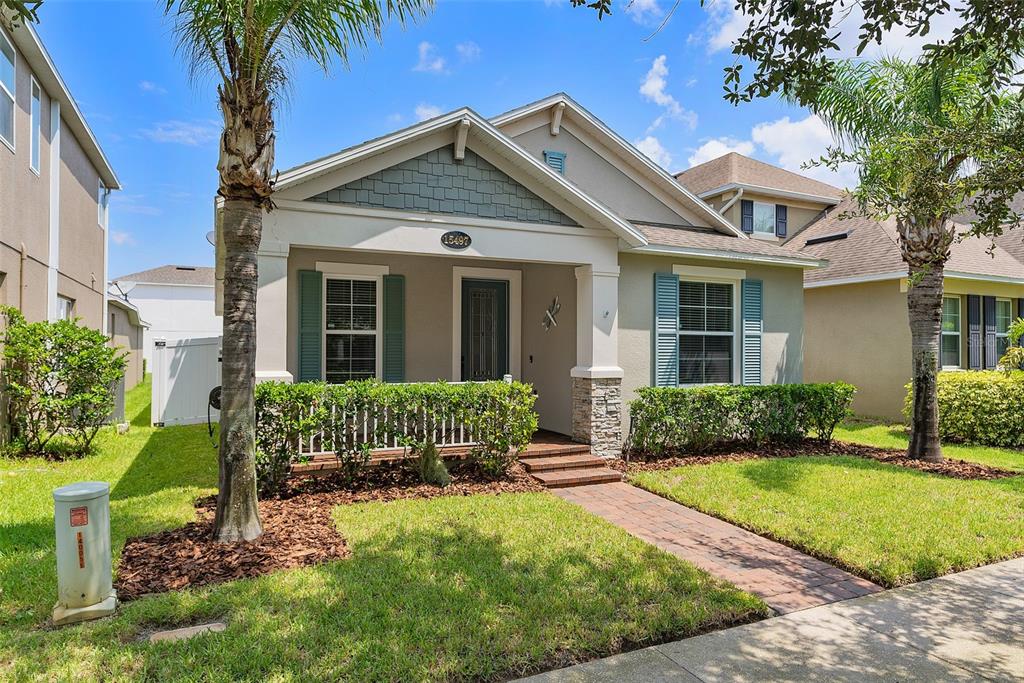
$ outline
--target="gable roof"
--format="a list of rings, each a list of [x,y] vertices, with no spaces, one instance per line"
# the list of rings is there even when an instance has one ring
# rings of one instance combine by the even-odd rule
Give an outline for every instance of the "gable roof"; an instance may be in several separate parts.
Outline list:
[[[214,267],[171,265],[165,265],[159,267],[113,278],[113,282],[130,282],[146,284],[166,284],[200,286],[215,286]]]
[[[276,188],[278,192],[339,169],[363,159],[391,150],[412,141],[450,128],[455,136],[455,128],[469,122],[467,137],[484,145],[501,156],[526,175],[541,185],[554,188],[559,196],[580,212],[593,220],[598,226],[606,228],[632,246],[646,245],[646,240],[640,231],[600,202],[591,197],[541,161],[536,159],[472,109],[464,107],[395,132],[343,150],[339,152],[284,171],[279,176]]]
[[[895,220],[880,221],[858,216],[841,218],[842,214],[856,211],[856,203],[846,194],[839,204],[826,210],[823,216],[787,241],[787,246],[809,256],[827,259],[829,263],[826,267],[805,273],[805,286],[822,286],[861,281],[899,279],[907,276],[907,267],[901,257]],[[1024,283],[1024,263],[988,238],[970,237],[953,244],[945,270],[946,276]],[[838,239],[815,240],[832,237]]]
[[[107,189],[121,190],[120,182],[78,106],[41,41],[35,29],[30,22],[20,22],[9,34],[21,55],[28,64],[40,85],[50,97],[59,102],[60,106],[61,116],[96,170]]]
[[[1005,229],[1003,234],[992,239],[996,244],[1011,255],[1017,260],[1024,264],[1024,227],[1019,227],[1014,229]]]
[[[725,218],[687,188],[676,181],[672,175],[634,147],[603,122],[565,93],[558,93],[491,118],[491,121],[496,127],[500,128],[542,111],[561,106],[563,120],[568,119],[585,131],[605,143],[633,173],[639,174],[697,213],[707,218],[711,227],[722,233],[745,239],[749,239]]]
[[[741,188],[829,204],[837,204],[843,193],[839,188],[734,152],[729,153],[676,174],[676,180],[702,198],[715,195],[728,190]]]

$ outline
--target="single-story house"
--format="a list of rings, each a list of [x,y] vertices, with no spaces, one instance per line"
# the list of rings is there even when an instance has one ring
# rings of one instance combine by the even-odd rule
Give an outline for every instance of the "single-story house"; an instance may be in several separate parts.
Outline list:
[[[117,347],[127,353],[127,363],[124,379],[125,390],[129,390],[144,379],[143,344],[144,332],[150,326],[140,315],[139,309],[135,305],[113,292],[109,292],[107,302],[107,328],[111,346]]]
[[[618,455],[629,418],[623,406],[640,386],[803,381],[803,271],[825,265],[817,256],[799,254],[773,241],[751,238],[566,94],[557,94],[490,119],[465,107],[282,172],[273,197],[276,208],[265,217],[259,257],[257,379],[286,381],[323,380],[333,382],[372,377],[394,382],[488,380],[510,375],[535,386],[540,426],[590,444],[597,455]]]
[[[864,415],[900,420],[908,381],[912,373],[910,328],[907,307],[907,268],[901,257],[895,223],[841,216],[855,212],[855,206],[844,192],[825,183],[733,153],[678,174],[680,181],[755,237],[778,242],[796,252],[828,262],[823,268],[804,270],[804,378],[808,381],[846,381],[858,386],[853,409]],[[945,271],[940,363],[945,371],[994,368],[1006,347],[1008,324],[1016,316],[1024,316],[1024,231],[1014,230],[994,239],[969,238],[954,244]]]
[[[160,338],[170,341],[192,338],[219,337],[222,333],[222,319],[214,310],[215,287],[213,267],[185,265],[165,265],[159,267],[118,277],[112,283],[115,292],[137,307],[142,317],[150,323],[150,327],[145,331],[143,343],[143,356],[148,364],[152,364],[153,350],[153,340]]]

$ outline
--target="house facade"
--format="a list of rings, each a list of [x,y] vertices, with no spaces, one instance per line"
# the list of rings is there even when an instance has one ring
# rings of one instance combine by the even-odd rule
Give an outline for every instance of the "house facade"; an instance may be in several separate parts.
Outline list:
[[[107,231],[109,192],[120,188],[120,183],[32,25],[22,25],[9,32],[0,26],[0,302],[19,308],[30,321],[80,317],[86,325],[106,332]]]
[[[154,339],[162,339],[169,341],[192,338],[219,337],[222,333],[222,319],[215,311],[215,280],[213,267],[182,265],[164,265],[156,268],[120,276],[111,283],[112,289],[137,309],[147,323],[142,342],[142,356],[148,364],[152,363]]]
[[[803,379],[803,271],[823,263],[769,241],[750,238],[565,94],[559,94],[488,120],[466,107],[281,173],[274,196],[276,208],[265,217],[259,260],[257,375],[259,380],[336,382],[371,377],[393,382],[489,380],[509,375],[535,386],[540,426],[590,444],[598,455],[618,455],[628,424],[627,404],[639,386],[795,382]]]
[[[141,316],[138,308],[115,292],[111,292],[107,302],[107,328],[111,346],[120,350],[126,357],[126,365],[124,377],[124,390],[130,390],[144,379],[145,365],[143,358],[143,346],[144,334],[149,325]]]

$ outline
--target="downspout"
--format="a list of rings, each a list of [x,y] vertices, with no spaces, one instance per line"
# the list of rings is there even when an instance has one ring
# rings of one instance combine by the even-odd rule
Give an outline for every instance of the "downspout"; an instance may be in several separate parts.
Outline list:
[[[18,310],[24,311],[24,292],[26,287],[25,278],[25,265],[27,258],[27,251],[25,243],[21,242],[20,246],[19,279]]]
[[[740,187],[737,192],[722,208],[718,210],[720,214],[724,215],[726,211],[734,205],[736,201],[742,197],[744,192],[744,188]]]

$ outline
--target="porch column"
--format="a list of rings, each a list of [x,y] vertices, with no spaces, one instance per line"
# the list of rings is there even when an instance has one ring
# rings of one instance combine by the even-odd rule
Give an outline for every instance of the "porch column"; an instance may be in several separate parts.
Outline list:
[[[621,454],[622,438],[621,428],[622,416],[621,386],[623,371],[618,365],[618,331],[617,324],[619,267],[596,268],[590,265],[575,268],[577,283],[577,362],[571,372],[572,384],[572,420],[573,438],[578,441],[591,444],[594,454],[604,457],[617,457]]]
[[[256,319],[256,382],[269,380],[287,382],[293,381],[292,375],[287,369],[288,314],[287,305],[287,272],[289,245],[278,243],[263,243],[258,253],[258,285]]]

